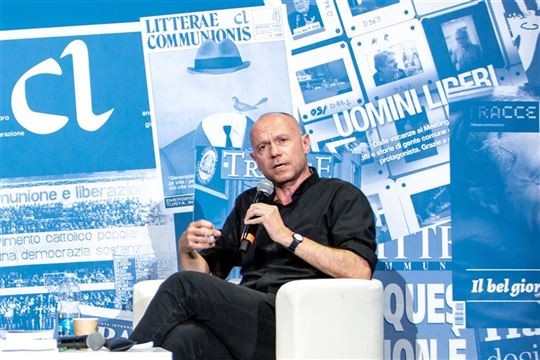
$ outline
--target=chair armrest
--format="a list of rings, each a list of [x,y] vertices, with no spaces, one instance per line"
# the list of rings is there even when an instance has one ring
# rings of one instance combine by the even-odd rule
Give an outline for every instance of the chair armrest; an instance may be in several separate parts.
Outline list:
[[[136,283],[133,287],[133,329],[138,324],[145,312],[150,302],[153,298],[159,287],[164,280],[146,280]]]
[[[382,359],[384,335],[383,324],[383,287],[379,280],[338,279],[293,280],[279,288],[276,299],[276,356],[277,360],[290,359]]]

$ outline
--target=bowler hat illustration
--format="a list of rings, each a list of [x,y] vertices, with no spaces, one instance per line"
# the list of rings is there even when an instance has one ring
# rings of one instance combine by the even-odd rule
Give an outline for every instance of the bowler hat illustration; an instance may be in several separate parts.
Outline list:
[[[221,42],[217,43],[211,39],[205,40],[198,49],[195,58],[194,67],[189,67],[187,68],[190,73],[223,74],[234,72],[246,68],[250,65],[250,61],[243,61],[237,47],[233,41],[225,37]]]

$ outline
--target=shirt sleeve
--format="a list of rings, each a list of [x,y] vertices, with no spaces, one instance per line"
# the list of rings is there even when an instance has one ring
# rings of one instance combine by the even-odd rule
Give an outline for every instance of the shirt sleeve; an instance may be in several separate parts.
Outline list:
[[[376,235],[374,215],[370,205],[364,194],[354,186],[346,184],[337,192],[332,208],[332,245],[338,248],[350,250],[365,259],[368,263],[373,274],[376,265],[378,261],[376,253]]]
[[[207,262],[212,273],[217,276],[224,279],[227,277],[233,267],[241,265],[241,254],[239,250],[240,240],[239,242],[242,221],[241,214],[246,212],[242,210],[242,204],[241,195],[236,201],[235,206],[229,214],[221,230],[222,236],[216,240],[216,245],[212,248],[203,250],[200,253]]]

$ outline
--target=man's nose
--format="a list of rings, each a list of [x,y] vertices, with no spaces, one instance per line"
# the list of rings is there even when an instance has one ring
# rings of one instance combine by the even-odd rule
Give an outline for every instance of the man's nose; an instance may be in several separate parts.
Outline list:
[[[280,155],[281,153],[280,147],[273,143],[271,144],[270,145],[270,153],[272,157],[276,157]]]

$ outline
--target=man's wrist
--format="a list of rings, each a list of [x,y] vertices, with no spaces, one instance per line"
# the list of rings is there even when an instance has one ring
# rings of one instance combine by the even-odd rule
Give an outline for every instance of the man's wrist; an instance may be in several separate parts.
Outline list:
[[[288,247],[289,250],[294,253],[298,245],[299,245],[303,242],[304,238],[303,236],[297,233],[293,233],[291,237],[291,241]]]
[[[195,249],[191,248],[180,248],[180,253],[188,256],[193,259],[197,258],[197,252]]]
[[[289,229],[287,229],[287,230],[283,236],[283,240],[281,243],[284,247],[288,247],[290,245],[292,237],[293,237],[294,233],[294,232]]]

